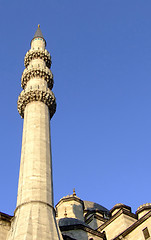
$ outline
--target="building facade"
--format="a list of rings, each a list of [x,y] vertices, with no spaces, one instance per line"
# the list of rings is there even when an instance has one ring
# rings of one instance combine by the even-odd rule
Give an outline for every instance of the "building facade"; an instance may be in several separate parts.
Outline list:
[[[52,91],[53,85],[53,76],[50,69],[51,65],[51,57],[48,51],[45,49],[46,43],[39,26],[31,42],[31,48],[27,53],[24,60],[25,68],[21,80],[21,85],[23,89],[18,99],[18,112],[24,120],[19,180],[18,188],[17,205],[13,216],[0,212],[0,240],[67,240],[116,240],[120,239],[135,240],[151,239],[151,204],[145,204],[139,207],[136,213],[132,213],[130,207],[123,204],[116,204],[110,211],[99,204],[92,202],[83,200],[76,196],[75,189],[72,195],[61,198],[54,209],[53,195],[51,147],[50,126],[50,121],[56,109],[56,102],[55,97]]]

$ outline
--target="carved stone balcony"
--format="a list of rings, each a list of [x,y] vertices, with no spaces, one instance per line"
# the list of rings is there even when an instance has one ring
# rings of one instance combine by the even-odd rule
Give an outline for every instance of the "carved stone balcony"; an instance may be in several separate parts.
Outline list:
[[[30,49],[26,54],[24,60],[24,64],[26,68],[27,68],[31,60],[35,59],[39,59],[37,58],[44,60],[46,64],[46,65],[49,69],[51,66],[51,57],[48,51],[45,49],[45,51],[39,50],[32,50]]]
[[[48,88],[52,89],[53,87],[53,83],[54,83],[53,79],[53,75],[49,68],[45,67],[46,68],[42,67],[32,67],[30,68],[26,68],[23,73],[22,75],[21,82],[21,87],[24,89],[26,86],[28,81],[32,78],[36,77],[40,77],[40,78],[45,80],[47,82],[48,86]]]
[[[48,106],[50,114],[50,120],[54,114],[56,110],[56,101],[55,97],[53,93],[50,89],[47,88],[46,90],[42,89],[38,89],[38,85],[35,89],[35,86],[33,90],[32,88],[25,90],[23,90],[20,95],[19,94],[17,105],[18,103],[18,111],[22,118],[24,118],[24,111],[27,104],[33,101],[40,101],[44,103]]]

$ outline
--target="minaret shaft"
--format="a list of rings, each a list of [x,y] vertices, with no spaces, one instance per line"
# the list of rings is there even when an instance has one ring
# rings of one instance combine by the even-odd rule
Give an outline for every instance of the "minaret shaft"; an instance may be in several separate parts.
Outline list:
[[[22,142],[21,162],[20,171],[18,193],[17,206],[26,202],[33,201],[41,201],[53,205],[53,198],[52,175],[52,164],[51,159],[50,136],[50,127],[49,110],[47,106],[42,102],[38,101],[36,102],[32,102],[27,105],[25,109],[24,116],[24,122]]]

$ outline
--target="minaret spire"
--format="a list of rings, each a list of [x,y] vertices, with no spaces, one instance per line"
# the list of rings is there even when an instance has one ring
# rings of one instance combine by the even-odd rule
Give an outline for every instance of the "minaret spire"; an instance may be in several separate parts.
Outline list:
[[[38,24],[38,27],[33,38],[31,42],[36,38],[42,38],[45,42],[46,45],[46,42],[43,36],[42,32],[40,28],[40,24]]]
[[[24,120],[20,169],[18,189],[17,204],[12,223],[10,234],[7,240],[29,240],[33,239],[62,240],[62,236],[56,223],[53,199],[53,190],[52,167],[51,149],[50,126],[50,120],[55,112],[56,108],[56,101],[53,93],[51,90],[53,87],[53,76],[49,68],[51,67],[51,58],[49,52],[45,49],[46,43],[39,26],[31,42],[31,48],[27,53],[24,60],[25,68],[21,80],[21,85],[23,89],[18,99],[18,110],[21,116]]]
[[[43,35],[40,28],[40,24],[38,24],[38,27],[35,33],[34,38],[40,37],[44,39]]]

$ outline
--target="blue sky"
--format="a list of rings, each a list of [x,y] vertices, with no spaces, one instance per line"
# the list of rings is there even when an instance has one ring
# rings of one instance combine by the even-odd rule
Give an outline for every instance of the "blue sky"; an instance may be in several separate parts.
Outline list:
[[[131,206],[134,213],[140,205],[151,201],[151,194],[149,190],[151,179],[150,175],[151,163],[151,13],[151,0],[44,0],[8,1],[0,0],[0,61],[1,65],[0,72],[0,149],[1,153],[0,162],[0,211],[10,214],[15,210],[21,148],[22,126],[23,122],[17,111],[17,98],[21,91],[20,80],[24,67],[24,56],[30,47],[30,43],[39,23],[47,44],[47,49],[52,55],[52,68],[55,84],[53,90],[57,100],[57,111],[51,122],[54,185],[55,203],[62,197],[71,193],[74,186],[78,196],[82,199],[96,202],[110,209],[117,203],[121,202]]]

